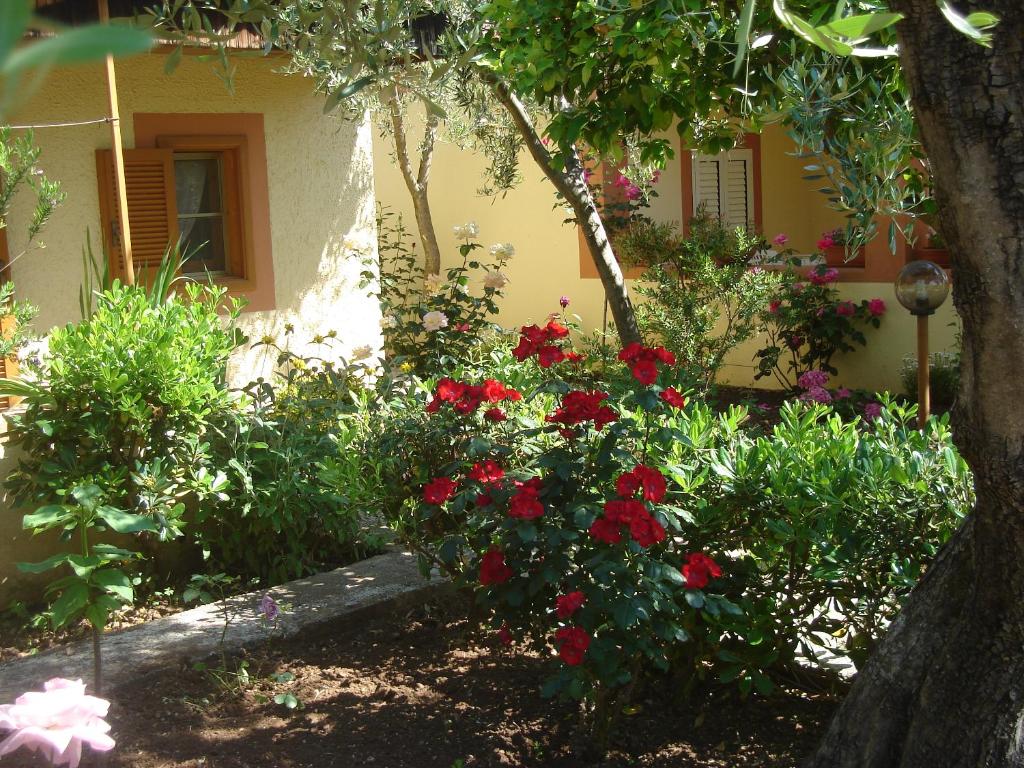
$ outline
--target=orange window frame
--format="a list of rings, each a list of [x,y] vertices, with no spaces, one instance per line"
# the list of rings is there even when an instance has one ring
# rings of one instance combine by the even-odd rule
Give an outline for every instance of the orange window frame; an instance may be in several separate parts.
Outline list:
[[[136,147],[166,149],[185,152],[219,152],[228,164],[235,165],[234,173],[225,172],[224,204],[235,207],[234,215],[225,218],[226,224],[236,229],[228,232],[229,258],[238,275],[218,277],[215,281],[226,288],[229,295],[247,299],[245,311],[273,310],[276,305],[267,159],[263,115],[258,113],[134,113],[133,122]]]

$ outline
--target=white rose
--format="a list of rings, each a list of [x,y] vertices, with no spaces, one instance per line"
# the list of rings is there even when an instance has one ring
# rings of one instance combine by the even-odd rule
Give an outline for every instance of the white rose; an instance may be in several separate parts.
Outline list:
[[[430,274],[424,279],[426,292],[430,295],[434,295],[440,293],[443,288],[444,283],[442,278],[437,274]]]
[[[398,326],[398,321],[396,317],[392,315],[386,315],[381,318],[380,324],[381,328],[385,330],[392,329]]]
[[[423,315],[422,324],[425,330],[429,332],[433,332],[448,326],[448,318],[443,312],[437,311],[432,311]]]
[[[486,272],[483,281],[484,288],[499,290],[505,287],[509,283],[509,279],[503,272],[497,270]]]
[[[479,228],[475,221],[470,221],[463,225],[453,227],[453,231],[456,237],[460,239],[476,239],[479,235]]]
[[[491,246],[489,250],[491,256],[501,261],[506,261],[512,258],[515,253],[515,247],[510,243],[498,243]]]

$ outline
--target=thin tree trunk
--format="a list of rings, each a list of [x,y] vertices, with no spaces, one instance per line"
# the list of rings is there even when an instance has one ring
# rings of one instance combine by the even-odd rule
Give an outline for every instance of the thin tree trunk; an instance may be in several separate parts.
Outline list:
[[[954,30],[938,11],[935,0],[891,0],[891,6],[908,17],[898,25],[903,69],[934,176],[943,232],[953,254],[955,303],[963,321],[961,388],[954,415],[955,439],[975,474],[977,505],[963,527],[939,555],[855,683],[810,764],[813,768],[960,768],[1024,766],[1024,409],[1020,402],[1019,370],[1024,357],[1024,32],[1024,7],[1019,0],[973,0],[956,4],[962,13],[986,9],[1001,17],[991,50],[978,46]]]
[[[574,150],[565,168],[560,170],[554,166],[551,155],[545,147],[523,104],[503,83],[492,83],[497,97],[509,113],[533,158],[558,191],[571,206],[603,285],[620,340],[624,344],[641,341],[641,336],[622,272],[615,256],[602,220],[584,175],[584,167],[578,153]]]
[[[439,123],[439,117],[429,110],[417,170],[414,174],[408,147],[406,130],[396,87],[386,97],[394,135],[396,158],[412,200],[417,227],[424,250],[424,269],[427,274],[439,274],[441,266],[441,258],[428,197],[429,176]]]

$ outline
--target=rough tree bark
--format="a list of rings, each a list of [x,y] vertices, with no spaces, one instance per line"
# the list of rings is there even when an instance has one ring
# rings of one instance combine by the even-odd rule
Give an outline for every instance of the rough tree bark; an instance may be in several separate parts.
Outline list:
[[[956,441],[975,473],[977,505],[963,527],[939,555],[878,650],[862,671],[809,765],[815,768],[912,768],[1024,766],[1024,408],[1020,401],[1019,369],[1024,356],[1024,5],[1020,0],[972,0],[956,4],[961,11],[988,10],[1002,17],[991,50],[978,46],[954,30],[938,11],[935,0],[890,0],[891,7],[907,16],[898,26],[901,62],[934,176],[943,232],[953,254],[955,303],[963,321],[964,343],[960,393],[954,417]]]
[[[441,266],[441,257],[432,218],[428,195],[429,176],[439,123],[438,115],[428,110],[423,140],[420,149],[420,157],[417,169],[414,173],[409,152],[401,103],[395,87],[386,99],[393,129],[396,159],[411,197],[418,231],[424,251],[424,267],[426,274],[439,274]]]
[[[616,258],[599,212],[584,175],[584,165],[575,150],[564,169],[556,168],[524,106],[516,96],[502,83],[494,83],[494,89],[498,99],[509,113],[532,157],[558,191],[570,205],[599,274],[620,340],[623,345],[642,340],[623,274]]]

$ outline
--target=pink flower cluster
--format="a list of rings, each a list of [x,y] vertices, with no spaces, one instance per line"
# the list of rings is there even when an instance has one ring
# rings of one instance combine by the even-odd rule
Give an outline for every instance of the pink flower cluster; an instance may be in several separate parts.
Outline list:
[[[831,403],[833,398],[826,388],[830,377],[826,372],[819,370],[812,370],[804,373],[798,378],[797,385],[805,390],[798,398],[803,402],[814,402],[824,404]]]
[[[625,189],[625,195],[628,200],[637,200],[641,195],[641,190],[637,185],[633,183],[624,175],[620,173],[614,181],[613,186],[619,187]]]
[[[829,268],[823,270],[820,268],[811,272],[808,278],[813,285],[823,286],[837,281],[840,274],[838,268]]]

